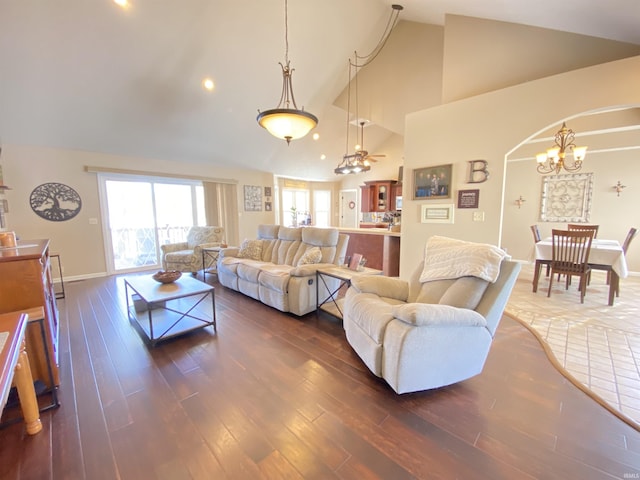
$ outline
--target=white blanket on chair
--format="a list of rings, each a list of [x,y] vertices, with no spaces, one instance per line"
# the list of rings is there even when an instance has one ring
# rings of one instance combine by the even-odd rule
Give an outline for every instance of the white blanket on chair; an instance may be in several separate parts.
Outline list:
[[[454,279],[466,276],[475,276],[493,283],[499,275],[501,261],[507,256],[504,251],[494,245],[476,243],[438,236],[431,236],[427,242],[425,250],[424,268],[420,277],[420,282],[425,282],[446,279]]]

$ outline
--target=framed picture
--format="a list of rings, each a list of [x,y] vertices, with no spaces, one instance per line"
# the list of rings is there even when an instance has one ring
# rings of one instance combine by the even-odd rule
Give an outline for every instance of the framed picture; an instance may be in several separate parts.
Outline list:
[[[272,191],[270,186],[266,186],[268,187],[264,187],[264,196],[267,197],[271,197],[272,195]]]
[[[479,204],[479,189],[475,189],[471,190],[458,190],[458,204],[457,208],[478,208]]]
[[[543,178],[540,216],[540,220],[544,222],[559,222],[580,223],[589,221],[592,201],[593,173],[586,173],[582,174],[572,174],[548,176]]]
[[[272,203],[270,202],[265,202],[265,211],[269,212],[272,211]]]
[[[244,185],[244,211],[262,211],[262,187],[258,186],[254,186]]]
[[[360,264],[362,260],[362,254],[356,253],[354,253],[351,257],[349,265],[349,269],[356,271],[359,269]]]
[[[454,204],[441,204],[439,205],[421,205],[421,223],[454,223]]]
[[[413,170],[413,199],[443,199],[450,198],[451,194],[452,164],[448,164],[431,167],[427,167]]]

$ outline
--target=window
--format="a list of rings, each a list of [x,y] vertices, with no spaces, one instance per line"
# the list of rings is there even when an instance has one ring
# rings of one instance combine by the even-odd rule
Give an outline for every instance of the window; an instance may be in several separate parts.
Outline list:
[[[327,190],[317,190],[313,192],[313,222],[316,226],[323,227],[330,227],[331,197],[331,191]]]
[[[131,175],[100,175],[100,191],[104,222],[103,227],[107,256],[108,273],[156,268],[161,266],[160,250],[159,245],[184,241],[190,225],[206,225],[205,217],[203,188],[200,182],[178,181],[167,179],[158,180]]]
[[[304,225],[311,222],[311,217],[309,209],[309,194],[308,190],[298,189],[290,189],[284,188],[282,194],[282,203],[283,219],[282,224],[285,226],[295,226]]]

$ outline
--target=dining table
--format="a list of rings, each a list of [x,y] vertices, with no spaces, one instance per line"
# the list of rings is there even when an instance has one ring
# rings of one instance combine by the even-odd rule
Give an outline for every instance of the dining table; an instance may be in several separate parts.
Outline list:
[[[628,277],[628,268],[625,255],[621,245],[618,240],[597,239],[593,239],[589,255],[588,263],[592,270],[601,270],[609,272],[609,282],[608,305],[612,306],[616,295],[619,289],[619,279]],[[533,283],[533,291],[536,292],[537,290],[541,267],[541,262],[548,262],[552,260],[553,246],[551,236],[536,243],[532,255],[536,262]]]

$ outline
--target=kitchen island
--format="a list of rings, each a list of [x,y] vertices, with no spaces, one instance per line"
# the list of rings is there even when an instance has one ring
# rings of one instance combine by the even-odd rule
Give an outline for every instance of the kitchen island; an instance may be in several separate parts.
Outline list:
[[[400,244],[401,232],[391,231],[386,228],[338,228],[339,231],[349,235],[349,242],[347,248],[346,256],[351,256],[355,253],[361,253],[367,260],[366,266],[375,269],[382,270],[384,275],[389,276],[399,276],[399,270]]]

